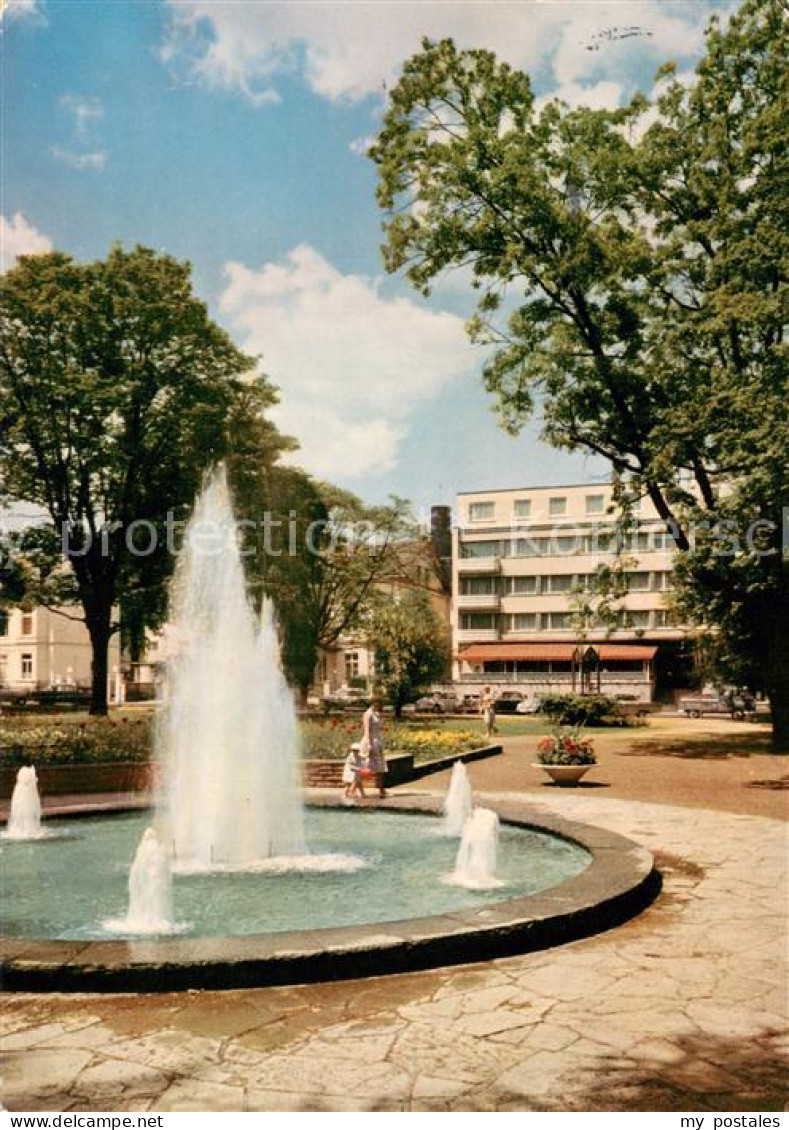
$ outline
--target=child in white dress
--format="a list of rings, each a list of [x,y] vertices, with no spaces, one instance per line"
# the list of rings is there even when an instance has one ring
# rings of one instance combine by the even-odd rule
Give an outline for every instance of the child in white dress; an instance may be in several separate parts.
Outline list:
[[[363,771],[366,767],[366,761],[361,748],[361,743],[354,743],[351,747],[343,769],[342,780],[344,787],[344,803],[351,804],[356,793],[364,800],[365,796],[362,781]]]

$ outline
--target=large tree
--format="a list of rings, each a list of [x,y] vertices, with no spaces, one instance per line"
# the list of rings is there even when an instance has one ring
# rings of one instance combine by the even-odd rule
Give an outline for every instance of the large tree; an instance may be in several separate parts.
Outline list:
[[[384,586],[411,574],[410,550],[416,530],[407,503],[394,498],[389,505],[369,506],[351,493],[313,479],[297,468],[278,465],[240,463],[235,454],[230,463],[239,517],[250,521],[245,533],[247,574],[254,596],[270,595],[276,607],[282,634],[284,665],[289,678],[304,696],[312,684],[320,651],[334,649],[342,637],[364,629]]]
[[[450,647],[445,627],[431,605],[429,595],[424,591],[407,589],[397,595],[381,600],[375,609],[370,621],[370,642],[374,651],[376,681],[392,706],[397,717],[401,716],[404,705],[417,700],[436,681],[447,677],[450,667]]]
[[[163,584],[172,566],[173,530],[186,517],[206,467],[227,453],[234,414],[242,405],[245,413],[260,414],[276,397],[265,379],[251,376],[256,362],[236,348],[192,292],[190,265],[141,247],[128,252],[116,246],[104,261],[80,264],[61,252],[25,257],[3,278],[0,290],[0,471],[4,490],[10,497],[39,505],[48,516],[51,535],[71,568],[55,570],[40,578],[61,602],[71,594],[80,607],[91,639],[93,659],[91,712],[106,713],[108,643],[120,624],[115,611],[126,604],[139,623],[161,611]]]
[[[665,68],[659,98],[651,106],[642,95],[620,110],[571,109],[555,99],[538,106],[529,79],[484,51],[459,51],[450,40],[429,43],[405,65],[371,154],[380,169],[379,198],[387,213],[384,255],[388,270],[402,269],[424,293],[447,270],[466,265],[482,295],[470,332],[492,349],[483,379],[497,398],[504,427],[517,432],[540,402],[546,440],[559,447],[604,455],[631,491],[647,494],[671,532],[683,562],[677,573],[684,606],[745,653],[751,675],[771,698],[775,748],[789,749],[789,570],[781,533],[781,507],[786,503],[789,420],[787,377],[787,148],[789,30],[781,0],[747,0],[725,28],[713,19],[694,82],[681,83]],[[721,519],[737,524],[737,540],[721,539]],[[711,532],[696,536],[702,518]]]

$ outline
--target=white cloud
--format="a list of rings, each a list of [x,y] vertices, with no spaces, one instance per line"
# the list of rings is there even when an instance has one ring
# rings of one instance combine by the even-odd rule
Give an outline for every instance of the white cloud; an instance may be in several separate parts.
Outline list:
[[[102,171],[106,163],[106,154],[100,151],[92,152],[77,152],[54,145],[51,149],[51,156],[57,161],[79,171],[89,170]]]
[[[0,0],[0,15],[6,16],[10,20],[26,18],[32,19],[40,23],[46,22],[38,0]]]
[[[356,155],[366,156],[370,148],[376,139],[374,134],[356,137],[349,144],[349,150]]]
[[[278,426],[303,444],[294,460],[322,477],[362,478],[394,467],[413,412],[474,365],[475,354],[465,335],[462,319],[452,314],[430,310],[406,298],[382,296],[376,281],[357,275],[344,275],[311,247],[301,244],[279,261],[266,264],[256,271],[236,262],[225,265],[226,286],[221,298],[221,312],[247,351],[263,355],[262,367],[281,390],[281,405],[275,410]]]
[[[52,248],[51,240],[29,223],[21,212],[16,212],[9,221],[4,215],[0,215],[0,271],[4,272],[13,266],[18,256],[49,252]]]
[[[160,55],[167,64],[183,67],[213,88],[241,92],[258,105],[278,98],[276,82],[279,75],[299,73],[315,93],[331,100],[356,101],[379,92],[395,79],[403,61],[417,50],[423,35],[435,39],[451,35],[460,46],[488,48],[519,68],[553,74],[553,89],[568,91],[574,100],[587,85],[595,99],[622,94],[600,84],[618,82],[636,59],[653,67],[667,58],[692,56],[701,46],[703,29],[713,10],[723,10],[717,0],[692,0],[671,6],[659,0],[634,0],[629,5],[601,0],[543,2],[535,0],[492,6],[486,2],[443,3],[438,0],[411,0],[405,3],[343,3],[321,0],[311,3],[235,4],[206,0],[167,0],[172,15],[167,40]],[[638,35],[624,34],[630,27],[638,29]]]

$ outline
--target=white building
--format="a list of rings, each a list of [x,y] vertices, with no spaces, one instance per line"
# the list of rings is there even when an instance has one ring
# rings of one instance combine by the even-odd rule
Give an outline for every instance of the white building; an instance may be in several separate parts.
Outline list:
[[[42,606],[29,610],[14,609],[0,615],[0,688],[17,692],[62,688],[88,689],[91,684],[92,651],[88,632],[83,621],[71,618],[81,615],[77,608],[62,608],[63,615]],[[110,686],[120,665],[120,647],[117,633],[110,642],[108,667]]]
[[[578,626],[580,591],[593,591],[593,579],[600,565],[615,563],[612,484],[538,488],[508,489],[460,494],[458,501],[458,527],[454,530],[452,622],[456,680],[473,691],[486,684],[517,689],[531,697],[547,691],[599,689],[604,693],[653,699],[662,661],[669,674],[668,683],[681,681],[687,663],[686,630],[674,623],[666,598],[670,590],[674,550],[672,540],[650,501],[642,499],[634,511],[638,526],[623,551],[628,593],[617,603],[618,625],[590,624],[581,632]]]

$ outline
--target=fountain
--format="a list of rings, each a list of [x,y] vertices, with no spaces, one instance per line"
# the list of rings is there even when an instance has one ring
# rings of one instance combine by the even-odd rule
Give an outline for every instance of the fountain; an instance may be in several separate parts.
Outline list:
[[[271,602],[264,600],[261,616],[256,618],[248,600],[226,474],[222,468],[213,475],[198,500],[187,529],[175,576],[171,614],[178,651],[168,673],[167,706],[157,739],[163,782],[158,804],[172,840],[175,869],[181,871],[245,869],[269,858],[306,854],[303,810],[299,787],[297,721],[292,696],[281,669],[277,632]]]
[[[4,838],[18,840],[30,840],[46,838],[47,834],[42,827],[41,814],[41,803],[38,789],[36,771],[33,766],[23,766],[18,772],[11,800],[10,812],[7,829],[4,834]]]
[[[454,763],[451,774],[450,781],[443,807],[443,821],[442,830],[445,835],[453,837],[460,837],[467,819],[472,812],[473,802],[471,786],[465,764],[459,760]]]
[[[249,604],[226,476],[221,469],[212,476],[197,502],[176,570],[171,608],[175,653],[156,737],[160,769],[155,826],[142,813],[92,817],[87,834],[66,834],[42,867],[38,847],[24,842],[8,843],[3,850],[3,911],[10,936],[46,942],[43,959],[12,942],[4,956],[6,982],[16,988],[80,988],[119,991],[305,981],[423,966],[438,919],[442,919],[440,957],[467,960],[469,929],[457,916],[486,904],[484,930],[499,919],[509,929],[514,911],[527,920],[527,898],[601,864],[584,846],[583,831],[534,828],[526,810],[508,816],[499,854],[497,814],[484,808],[472,811],[466,767],[455,764],[444,808],[444,831],[461,838],[453,873],[436,883],[450,869],[455,843],[434,833],[421,810],[437,812],[439,805],[424,797],[417,811],[381,811],[356,819],[328,802],[304,810],[299,787],[299,741],[294,704],[282,671],[273,607],[265,600],[259,617]],[[652,863],[639,847],[597,831],[594,850],[617,862],[606,898],[646,898]],[[42,836],[34,768],[28,767],[19,774],[8,836]],[[123,948],[107,936],[176,935],[145,943],[143,962],[134,946]],[[106,921],[96,914],[97,905],[122,907],[127,899],[127,915]],[[600,888],[600,878],[578,897],[581,910],[590,905]],[[503,952],[518,942],[504,930],[497,936]],[[565,925],[559,913],[553,938],[566,939]],[[116,861],[133,857],[128,880]],[[632,866],[623,874],[623,853]]]
[[[493,810],[476,807],[465,823],[453,873],[447,879],[451,884],[472,889],[487,889],[503,886],[502,882],[496,878],[499,830],[499,818]]]
[[[105,921],[103,925],[106,931],[112,933],[141,935],[148,934],[172,934],[185,929],[173,923],[171,862],[166,845],[160,841],[154,828],[148,826],[140,841],[130,871],[128,883],[128,910],[125,918]]]

